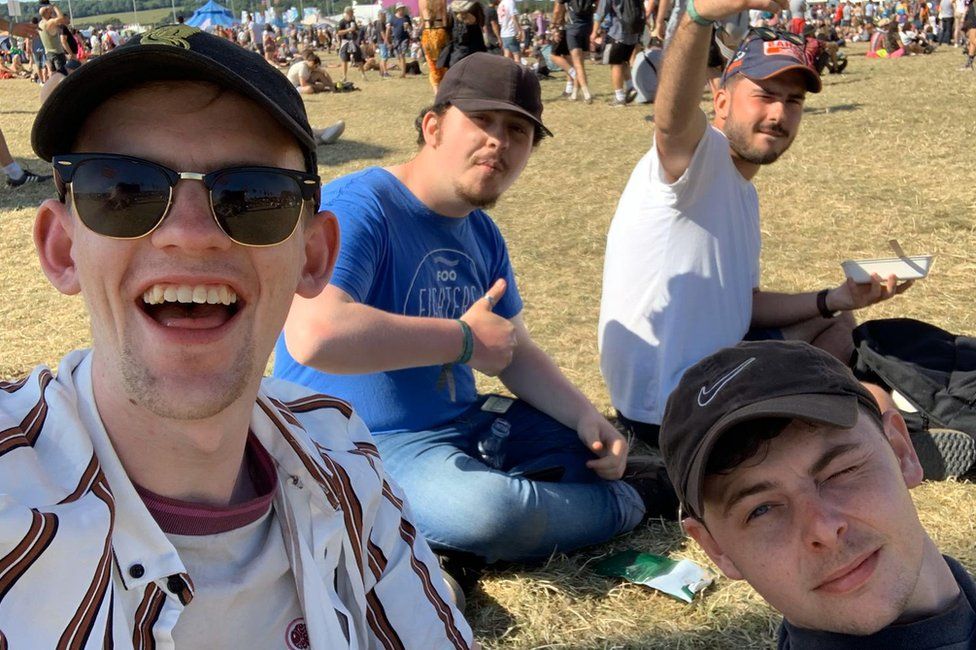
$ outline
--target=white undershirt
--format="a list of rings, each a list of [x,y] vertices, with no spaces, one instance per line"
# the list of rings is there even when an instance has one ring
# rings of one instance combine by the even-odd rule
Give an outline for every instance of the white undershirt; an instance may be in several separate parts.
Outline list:
[[[209,535],[185,535],[167,534],[167,539],[174,545],[194,582],[194,597],[181,614],[173,632],[176,648],[227,648],[294,649],[307,648],[307,635],[303,645],[304,623],[294,577],[289,564],[281,529],[276,520],[273,507],[269,507],[268,513],[256,521],[231,531]]]

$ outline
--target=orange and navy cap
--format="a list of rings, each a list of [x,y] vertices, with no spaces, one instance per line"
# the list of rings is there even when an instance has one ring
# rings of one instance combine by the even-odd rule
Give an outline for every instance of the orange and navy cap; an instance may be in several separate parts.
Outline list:
[[[753,81],[768,79],[790,70],[802,70],[806,79],[806,87],[809,92],[818,93],[822,87],[821,78],[810,62],[804,46],[793,41],[794,36],[783,34],[781,38],[773,38],[769,40],[750,34],[742,44],[724,70],[721,81],[724,86],[735,74],[740,74]]]

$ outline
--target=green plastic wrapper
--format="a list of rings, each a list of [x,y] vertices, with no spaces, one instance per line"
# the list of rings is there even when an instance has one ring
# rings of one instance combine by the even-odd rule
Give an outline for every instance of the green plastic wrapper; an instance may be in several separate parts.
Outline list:
[[[688,560],[672,560],[665,557],[633,550],[627,550],[610,556],[594,565],[595,572],[606,577],[621,577],[633,583],[645,585],[687,603],[691,603],[695,594],[703,590],[713,582],[713,576],[700,566]]]

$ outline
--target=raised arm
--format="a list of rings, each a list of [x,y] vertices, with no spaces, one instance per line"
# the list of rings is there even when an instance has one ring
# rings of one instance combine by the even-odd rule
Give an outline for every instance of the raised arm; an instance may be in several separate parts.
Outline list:
[[[70,24],[70,20],[69,17],[64,15],[60,8],[56,5],[51,5],[56,14],[55,18],[47,22],[50,25],[62,25],[66,26]]]
[[[706,128],[706,116],[699,107],[705,82],[711,26],[701,25],[691,19],[686,13],[681,19],[678,27],[666,51],[655,101],[655,141],[662,167],[669,182],[674,182],[684,173]]]

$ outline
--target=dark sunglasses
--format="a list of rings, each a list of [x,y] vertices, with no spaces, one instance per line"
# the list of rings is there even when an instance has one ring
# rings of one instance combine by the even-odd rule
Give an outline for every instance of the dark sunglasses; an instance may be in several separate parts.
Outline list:
[[[742,43],[758,38],[766,42],[780,40],[785,40],[799,46],[805,46],[806,42],[804,36],[784,30],[765,27],[753,27]]]
[[[180,180],[201,180],[208,191],[211,212],[219,228],[236,243],[256,247],[276,245],[288,239],[299,224],[305,200],[312,202],[318,212],[320,179],[317,175],[286,169],[253,166],[225,168],[208,173],[178,172],[153,162],[124,155],[96,153],[79,153],[54,156],[52,160],[57,188],[61,200],[65,201],[69,185],[72,204],[76,213],[85,226],[97,234],[116,239],[134,239],[148,235],[160,225],[168,213],[172,202],[173,189]]]

